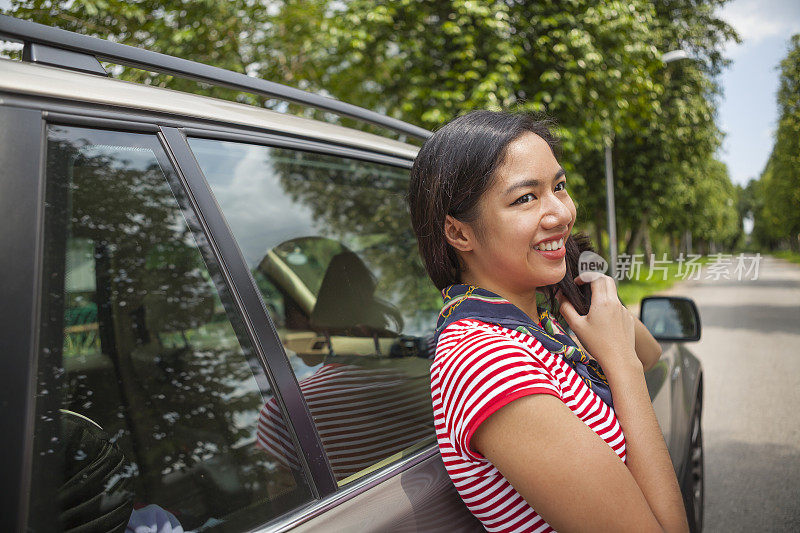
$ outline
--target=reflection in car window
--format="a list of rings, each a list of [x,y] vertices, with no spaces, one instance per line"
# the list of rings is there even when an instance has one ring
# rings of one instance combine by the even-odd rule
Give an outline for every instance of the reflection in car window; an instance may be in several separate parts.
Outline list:
[[[281,339],[319,431],[337,481],[342,485],[434,440],[429,376],[433,324],[442,298],[428,280],[418,254],[404,200],[409,171],[381,164],[285,149],[190,138],[190,144],[250,268]],[[292,461],[290,450],[285,450],[284,427],[274,400],[264,404],[259,420],[258,446]]]
[[[239,320],[222,285],[211,280],[222,278],[191,230],[197,227],[155,136],[50,126],[48,133],[44,311],[37,397],[30,530],[79,529],[83,531],[107,531],[142,528],[154,531],[169,526],[192,530],[238,531],[258,525],[313,498],[288,432],[281,449],[257,446],[257,424],[262,407],[274,399]],[[282,413],[276,409],[272,415],[283,424]]]

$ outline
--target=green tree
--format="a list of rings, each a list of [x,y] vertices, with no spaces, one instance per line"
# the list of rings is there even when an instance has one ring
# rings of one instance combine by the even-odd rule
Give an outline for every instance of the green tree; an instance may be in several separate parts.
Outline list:
[[[777,98],[779,117],[774,146],[765,169],[760,178],[758,186],[759,209],[755,213],[754,233],[761,243],[771,248],[778,247],[800,251],[800,33],[790,38],[787,56],[780,62],[780,74]]]
[[[560,1],[531,3],[450,1],[424,2],[405,0],[382,5],[360,0],[346,2],[339,11],[329,11],[324,22],[300,22],[296,27],[303,40],[301,56],[315,59],[306,63],[294,63],[292,78],[340,97],[432,129],[458,114],[476,108],[507,108],[545,112],[558,118],[565,149],[563,163],[570,173],[570,187],[578,200],[580,213],[596,211],[602,201],[602,160],[598,160],[605,134],[636,122],[636,117],[654,115],[657,93],[651,77],[661,66],[650,38],[654,12],[649,2],[611,2],[598,5],[584,0],[565,6]],[[288,1],[274,20],[273,31],[285,17],[295,22],[296,3]],[[315,24],[320,32],[308,31]]]
[[[658,93],[654,115],[637,117],[637,124],[625,130],[615,138],[614,157],[616,165],[615,195],[617,203],[617,215],[623,235],[627,232],[626,252],[631,253],[644,242],[648,254],[649,233],[653,231],[666,235],[674,241],[687,233],[700,240],[700,224],[687,215],[690,205],[695,205],[702,196],[695,184],[698,173],[719,168],[709,162],[721,142],[722,134],[716,125],[715,114],[720,89],[714,77],[730,62],[722,56],[723,44],[730,39],[739,42],[739,37],[729,25],[714,15],[725,1],[703,1],[669,0],[655,4],[653,40],[661,52],[679,49],[685,49],[693,58],[664,65],[657,70],[654,84]],[[715,237],[718,242],[730,242],[722,234]]]
[[[354,0],[343,3],[315,0],[300,2],[286,1],[270,20],[268,34],[274,36],[292,35],[286,42],[272,37],[271,61],[264,67],[263,74],[270,78],[295,80],[297,85],[330,95],[432,129],[466,108],[512,106],[520,79],[518,59],[520,51],[514,39],[508,8],[501,2],[399,0],[389,3]],[[315,18],[303,17],[309,11],[314,11]]]
[[[194,2],[183,0],[141,0],[133,2],[117,0],[12,0],[8,14],[21,18],[79,33],[86,34],[219,67],[241,73],[252,73],[259,58],[260,50],[255,45],[267,14],[265,8],[259,3],[248,0],[206,0]],[[122,79],[223,98],[259,104],[264,100],[223,88],[206,86],[193,81],[115,65],[105,64],[116,76]]]
[[[249,0],[188,2],[180,0],[125,2],[102,0],[13,0],[14,15],[251,74],[332,96],[432,129],[460,113],[478,108],[542,111],[558,119],[564,146],[563,164],[569,173],[571,190],[579,209],[579,226],[594,225],[597,236],[605,224],[603,141],[613,135],[618,224],[628,250],[648,242],[650,231],[676,235],[686,231],[682,198],[692,194],[690,173],[704,166],[720,143],[721,134],[715,124],[716,96],[720,93],[714,77],[725,65],[721,44],[738,36],[714,14],[727,0],[610,1],[597,4],[588,0],[525,2],[506,0],[398,0],[387,4],[361,0],[285,0],[263,4]],[[119,77],[273,107],[279,103],[166,76],[123,69]],[[290,104],[288,111],[377,132],[375,127]],[[659,54],[679,47],[700,60],[663,65]]]

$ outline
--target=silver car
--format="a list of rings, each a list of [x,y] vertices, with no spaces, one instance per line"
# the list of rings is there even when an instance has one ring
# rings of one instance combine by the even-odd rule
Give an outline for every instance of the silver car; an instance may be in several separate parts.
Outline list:
[[[165,531],[473,531],[482,529],[459,498],[444,469],[436,444],[430,398],[431,332],[441,300],[421,266],[404,201],[408,174],[418,147],[386,137],[231,102],[110,79],[98,59],[303,104],[378,125],[408,137],[427,138],[429,131],[341,102],[220,69],[0,15],[0,38],[24,43],[22,61],[0,60],[0,204],[6,223],[0,238],[2,276],[0,404],[4,441],[1,531],[110,531],[143,526]],[[702,528],[703,472],[701,424],[702,368],[683,343],[700,338],[700,319],[691,300],[652,297],[642,301],[641,319],[663,343],[663,357],[645,377],[685,498],[694,532]]]

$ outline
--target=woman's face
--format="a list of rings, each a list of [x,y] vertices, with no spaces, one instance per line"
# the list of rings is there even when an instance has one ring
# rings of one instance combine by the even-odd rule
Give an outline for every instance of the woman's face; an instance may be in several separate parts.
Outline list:
[[[494,181],[478,202],[478,221],[470,225],[474,236],[468,259],[468,278],[486,286],[513,293],[520,293],[559,282],[566,274],[564,242],[571,231],[576,217],[576,208],[566,189],[566,176],[545,140],[531,132],[527,132],[509,144],[504,162],[497,170]],[[561,246],[550,252],[537,250],[545,241],[557,247],[560,240]]]

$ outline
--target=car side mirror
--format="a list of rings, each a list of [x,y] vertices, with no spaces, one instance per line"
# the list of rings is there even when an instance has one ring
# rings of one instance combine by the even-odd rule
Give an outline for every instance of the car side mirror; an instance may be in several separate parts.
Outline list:
[[[642,299],[640,307],[640,319],[657,341],[698,341],[701,336],[701,326],[699,312],[692,299],[683,297],[661,296],[650,296]]]

